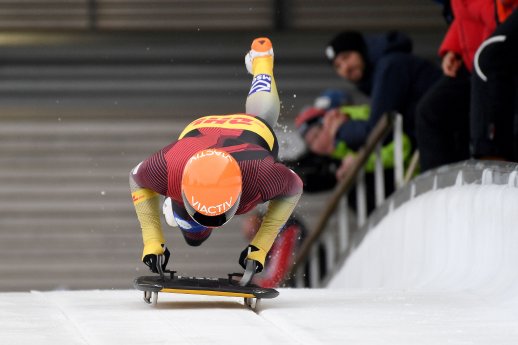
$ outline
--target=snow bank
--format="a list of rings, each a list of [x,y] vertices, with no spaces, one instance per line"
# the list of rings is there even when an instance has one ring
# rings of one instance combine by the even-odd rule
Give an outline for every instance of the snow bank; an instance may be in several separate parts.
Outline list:
[[[365,238],[330,284],[331,288],[364,288],[419,289],[455,291],[477,291],[485,295],[495,294],[518,295],[517,277],[518,247],[518,188],[504,185],[465,185],[446,188],[426,193],[405,204],[383,219]]]

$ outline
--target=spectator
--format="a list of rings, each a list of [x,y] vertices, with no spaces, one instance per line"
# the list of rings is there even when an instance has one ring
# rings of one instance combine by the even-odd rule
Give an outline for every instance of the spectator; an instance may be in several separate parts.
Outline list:
[[[383,114],[390,111],[400,112],[404,118],[404,130],[413,140],[414,132],[414,117],[416,104],[422,96],[440,76],[440,71],[431,62],[411,54],[412,42],[405,34],[393,32],[375,36],[365,36],[358,32],[352,31],[345,31],[333,38],[326,49],[326,56],[339,76],[357,85],[360,90],[371,97],[371,112],[368,120],[350,120],[343,124],[337,134],[347,145],[351,150],[356,151],[364,144],[370,132]]]
[[[347,156],[353,156],[357,153],[351,149],[345,140],[341,135],[341,127],[346,125],[348,121],[368,122],[370,115],[370,107],[367,105],[343,105],[343,106],[331,109],[322,109],[315,107],[311,107],[307,108],[298,115],[295,121],[295,124],[308,147],[311,152],[321,155],[329,156],[336,159],[343,159]],[[382,149],[382,160],[385,168],[393,168],[393,158],[394,146],[392,142],[385,144]],[[404,156],[406,157],[410,154],[411,148],[410,138],[404,134],[403,136]],[[369,172],[373,172],[375,163],[375,155],[370,156],[365,169]]]
[[[421,171],[425,171],[442,165],[459,161],[469,158],[469,119],[470,97],[470,76],[473,66],[473,59],[475,52],[482,42],[494,29],[496,24],[494,16],[494,0],[451,0],[454,18],[440,47],[439,54],[442,58],[442,66],[443,74],[441,78],[427,93],[419,103],[417,110],[416,123],[416,130],[418,147],[420,154]]]
[[[347,146],[343,139],[338,137],[338,132],[341,126],[350,118],[361,120],[365,120],[369,118],[370,108],[368,105],[352,105],[350,97],[346,93],[336,90],[327,90],[320,96],[315,101],[313,106],[307,107],[296,117],[295,124],[301,135],[305,141],[310,151],[316,154],[332,157],[338,159],[342,159],[348,150]]]
[[[337,179],[341,179],[354,160],[356,152],[350,149],[344,139],[339,135],[341,127],[349,121],[368,121],[370,114],[370,107],[366,105],[341,105],[343,106],[331,109],[322,109],[315,107],[310,107],[301,112],[297,117],[295,123],[309,150],[314,154],[342,161],[341,165],[335,168],[334,173]],[[394,142],[388,142],[383,146],[381,154],[385,178],[385,194],[391,194],[394,189],[394,176],[393,172],[394,162]],[[375,207],[374,177],[375,163],[376,158],[374,154],[369,157],[366,167],[367,208],[368,212],[372,211]],[[410,155],[411,147],[410,139],[404,134],[403,139],[404,155],[405,159]],[[305,184],[309,177],[295,167],[295,171],[300,175]],[[349,194],[353,196],[350,200],[351,207],[355,207],[354,193]]]
[[[333,155],[317,153],[321,150],[312,150],[306,141],[306,149],[304,153],[292,160],[283,161],[284,163],[298,174],[302,178],[305,192],[319,192],[332,189],[336,184],[336,172],[341,163],[341,157],[331,157]],[[327,90],[314,100],[314,105],[306,107],[302,113],[306,112],[310,113],[316,111],[316,114],[324,114],[326,110],[329,110],[351,102],[352,100],[349,94],[339,90]],[[303,138],[305,133],[310,131],[311,127],[320,122],[321,116],[310,116],[307,121],[301,121],[299,124],[300,113],[296,120],[296,125]],[[329,137],[323,139],[332,142],[333,138]]]
[[[475,55],[472,82],[471,115],[471,143],[472,155],[476,158],[518,161],[518,136],[516,132],[518,88],[518,73],[516,67],[518,60],[518,13],[516,9],[518,1],[506,0],[500,0],[496,2],[499,22],[502,23],[487,40],[483,42]]]

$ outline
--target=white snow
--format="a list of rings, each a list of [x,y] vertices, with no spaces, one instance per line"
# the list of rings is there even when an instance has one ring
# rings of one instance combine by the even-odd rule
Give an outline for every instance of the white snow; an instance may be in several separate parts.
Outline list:
[[[453,187],[427,193],[404,205],[385,218],[365,239],[327,289],[281,289],[279,298],[262,301],[257,314],[245,308],[241,299],[160,293],[157,307],[144,304],[141,292],[128,290],[60,291],[0,294],[0,344],[247,344],[518,344],[518,215],[515,209],[518,204],[518,190],[512,187],[471,185]]]

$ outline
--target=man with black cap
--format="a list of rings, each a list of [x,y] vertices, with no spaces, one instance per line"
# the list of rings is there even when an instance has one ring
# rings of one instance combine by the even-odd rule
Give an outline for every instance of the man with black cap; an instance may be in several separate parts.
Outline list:
[[[348,120],[336,134],[336,138],[346,143],[349,148],[355,151],[364,145],[369,133],[384,113],[392,111],[397,111],[403,115],[405,132],[414,140],[414,119],[415,107],[419,99],[440,76],[440,69],[430,62],[424,59],[411,54],[412,42],[406,35],[398,32],[389,32],[385,34],[374,36],[367,36],[355,31],[345,31],[332,38],[325,50],[326,56],[339,76],[355,84],[360,90],[371,98],[371,115],[367,121]]]

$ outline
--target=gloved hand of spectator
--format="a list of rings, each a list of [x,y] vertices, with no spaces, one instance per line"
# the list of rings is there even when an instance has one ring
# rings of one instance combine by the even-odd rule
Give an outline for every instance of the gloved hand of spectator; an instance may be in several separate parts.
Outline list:
[[[142,260],[149,268],[153,273],[158,273],[165,270],[169,260],[170,255],[169,251],[165,245],[158,242],[153,242],[144,246]]]
[[[253,260],[257,262],[256,269],[256,274],[263,270],[267,252],[253,245],[248,245],[241,253],[239,260],[239,264],[246,270],[246,266],[247,260]]]

